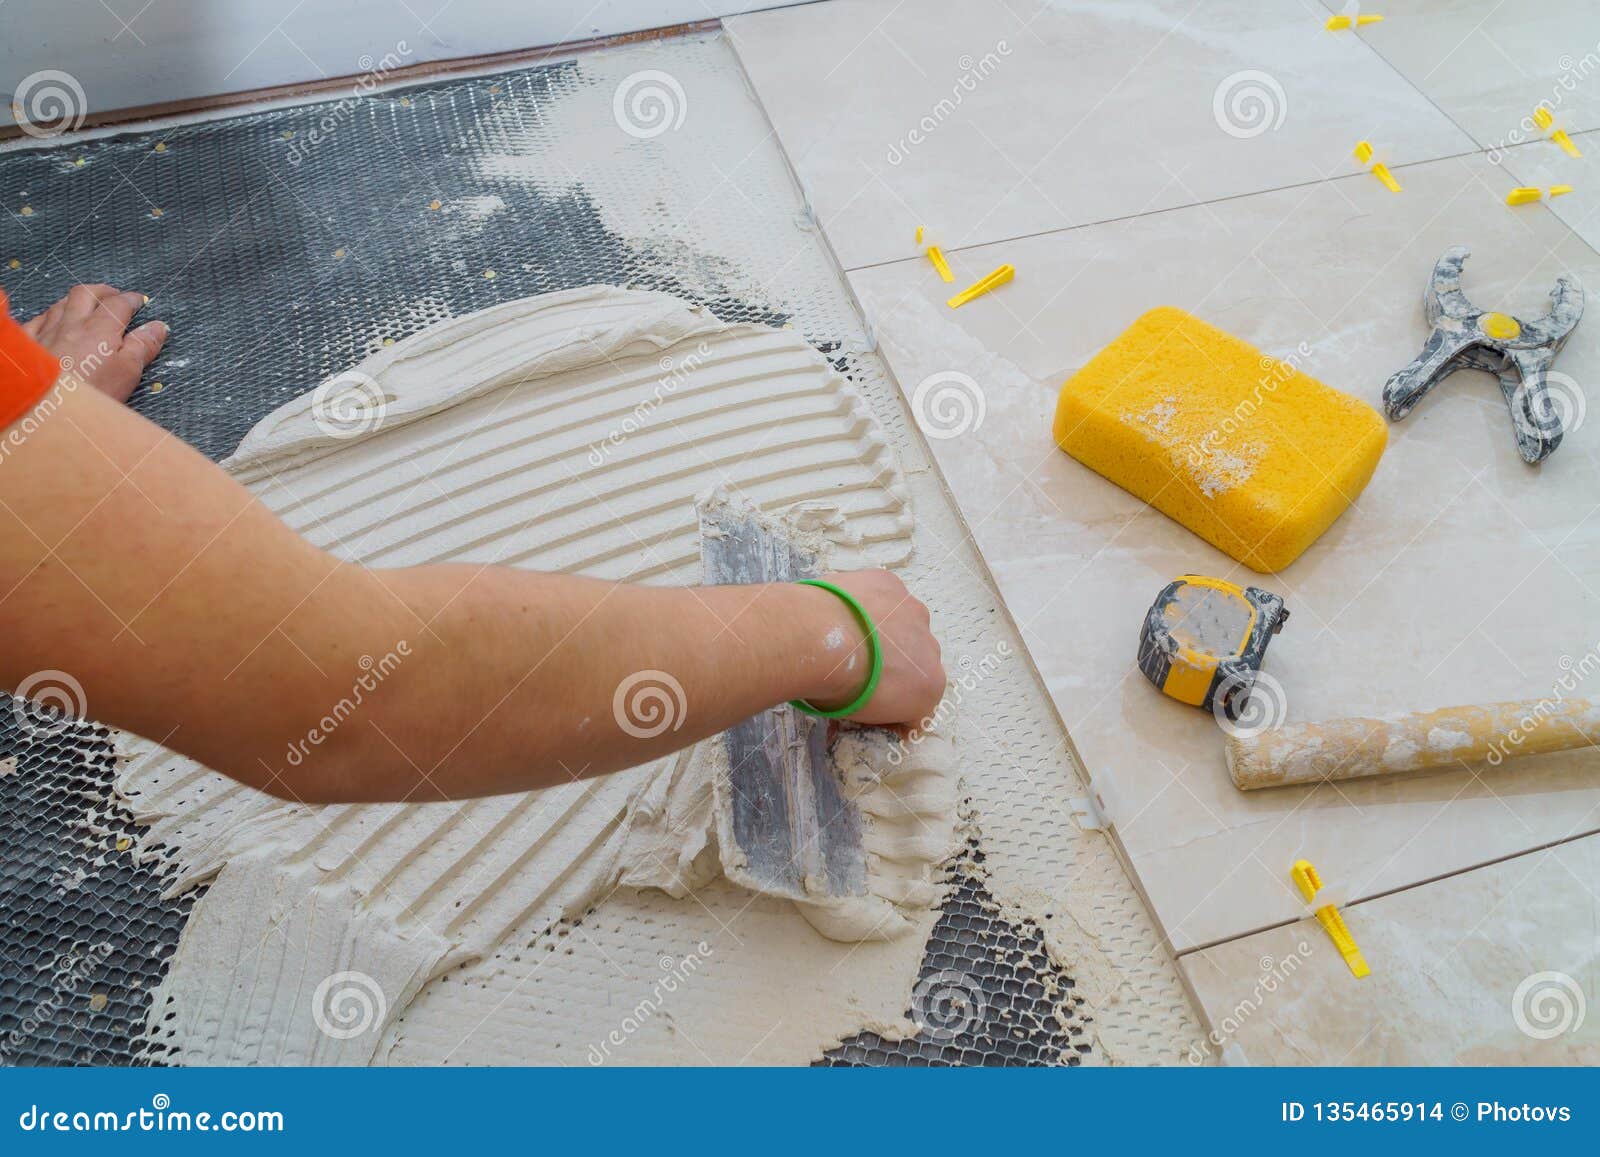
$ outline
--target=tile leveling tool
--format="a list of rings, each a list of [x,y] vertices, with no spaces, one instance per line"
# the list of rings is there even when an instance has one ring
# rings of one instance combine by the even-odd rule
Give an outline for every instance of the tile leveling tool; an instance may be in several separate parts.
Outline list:
[[[1147,613],[1139,636],[1138,668],[1159,690],[1175,699],[1236,720],[1247,703],[1269,641],[1287,622],[1289,614],[1281,597],[1255,587],[1242,587],[1224,580],[1191,574],[1180,576],[1164,587]]]
[[[1536,464],[1556,449],[1565,433],[1565,419],[1551,401],[1547,378],[1553,361],[1583,315],[1584,292],[1574,277],[1559,276],[1548,314],[1528,322],[1503,313],[1479,310],[1469,300],[1461,289],[1462,266],[1471,252],[1465,245],[1448,249],[1438,260],[1424,296],[1426,317],[1433,329],[1417,359],[1391,377],[1382,391],[1385,411],[1390,421],[1401,421],[1431,388],[1459,368],[1479,369],[1496,375],[1510,411],[1519,452],[1526,462]]]

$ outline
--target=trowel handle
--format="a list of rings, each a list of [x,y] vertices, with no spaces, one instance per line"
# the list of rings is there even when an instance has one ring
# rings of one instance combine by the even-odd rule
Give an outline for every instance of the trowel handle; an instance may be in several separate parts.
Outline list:
[[[1457,707],[1382,718],[1356,717],[1316,723],[1290,724],[1256,734],[1231,735],[1224,746],[1232,782],[1241,790],[1346,780],[1486,762],[1494,767],[1509,758],[1600,745],[1600,699],[1542,699]]]
[[[1386,416],[1392,421],[1402,420],[1424,395],[1446,372],[1450,362],[1470,344],[1472,340],[1436,328],[1429,336],[1422,351],[1414,361],[1393,375],[1384,386],[1383,397]]]

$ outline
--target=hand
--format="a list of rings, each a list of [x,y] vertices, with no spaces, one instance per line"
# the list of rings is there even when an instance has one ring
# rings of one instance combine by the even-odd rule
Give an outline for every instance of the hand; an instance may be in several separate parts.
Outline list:
[[[916,727],[934,713],[947,685],[938,642],[931,632],[929,609],[911,594],[899,578],[885,569],[829,574],[823,578],[851,594],[867,612],[877,628],[883,664],[879,686],[864,708],[848,718],[856,723]],[[836,709],[853,701],[866,684],[869,657],[865,633],[853,611],[837,596],[814,587],[800,587],[828,601],[812,600],[823,617],[820,623],[824,653],[821,676],[825,684],[820,695],[807,697],[807,702],[822,710]]]
[[[155,320],[128,332],[132,318],[146,303],[142,293],[119,291],[108,285],[75,285],[67,296],[21,326],[38,343],[65,363],[70,359],[70,371],[82,382],[123,403],[135,389],[146,366],[156,357],[168,337],[167,324]]]

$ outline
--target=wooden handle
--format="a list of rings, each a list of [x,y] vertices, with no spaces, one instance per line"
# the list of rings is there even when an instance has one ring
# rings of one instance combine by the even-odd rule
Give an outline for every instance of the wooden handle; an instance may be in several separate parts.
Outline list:
[[[1464,763],[1498,764],[1509,758],[1600,745],[1600,699],[1544,699],[1458,707],[1380,718],[1358,717],[1315,723],[1290,724],[1253,735],[1229,736],[1225,746],[1227,762],[1235,786],[1242,790],[1407,773]]]

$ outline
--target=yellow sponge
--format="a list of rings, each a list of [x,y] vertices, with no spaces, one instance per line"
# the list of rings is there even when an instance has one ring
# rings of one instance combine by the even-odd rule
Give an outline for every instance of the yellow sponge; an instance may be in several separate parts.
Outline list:
[[[1143,315],[1067,382],[1060,393],[1053,429],[1055,441],[1073,457],[1171,517],[1244,565],[1264,573],[1280,570],[1296,559],[1357,497],[1370,478],[1387,442],[1386,425],[1377,411],[1181,310],[1162,306]]]

